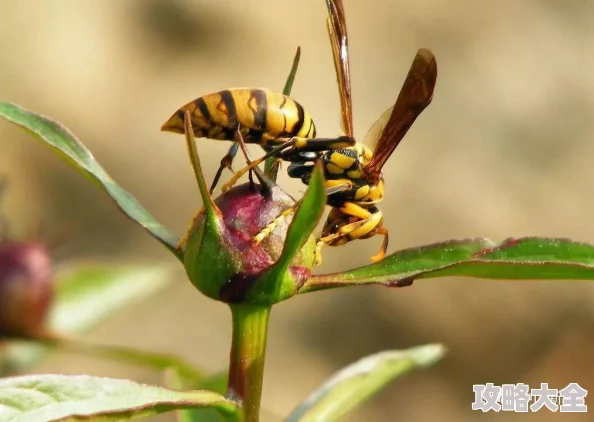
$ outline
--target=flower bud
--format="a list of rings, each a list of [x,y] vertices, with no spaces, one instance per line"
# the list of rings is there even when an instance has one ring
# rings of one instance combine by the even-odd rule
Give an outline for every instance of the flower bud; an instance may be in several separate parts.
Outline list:
[[[51,306],[54,292],[52,280],[52,266],[48,251],[41,244],[13,241],[5,241],[0,243],[0,337],[32,337],[42,333],[49,310]]]
[[[211,298],[230,303],[240,302],[269,305],[288,298],[295,294],[298,288],[310,277],[316,240],[310,235],[303,248],[291,260],[288,270],[275,273],[273,281],[266,281],[266,277],[282,255],[287,232],[294,213],[279,221],[279,225],[259,244],[254,241],[255,236],[265,227],[279,216],[282,211],[295,204],[295,201],[278,187],[265,188],[252,182],[235,187],[214,200],[215,209],[210,219],[208,211],[202,210],[195,219],[188,233],[184,251],[184,262],[189,278],[200,291]]]

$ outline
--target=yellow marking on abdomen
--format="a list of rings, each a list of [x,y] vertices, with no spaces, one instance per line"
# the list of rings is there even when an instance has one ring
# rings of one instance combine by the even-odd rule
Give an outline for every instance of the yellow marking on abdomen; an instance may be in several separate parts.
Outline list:
[[[315,136],[315,126],[310,115],[300,105],[290,98],[279,93],[273,92],[267,89],[235,88],[205,95],[194,100],[184,105],[162,126],[162,130],[179,133],[183,133],[183,113],[188,110],[191,115],[194,129],[209,129],[216,125],[226,128],[235,128],[236,124],[265,133],[272,139],[277,138],[282,134],[306,138],[311,138]]]

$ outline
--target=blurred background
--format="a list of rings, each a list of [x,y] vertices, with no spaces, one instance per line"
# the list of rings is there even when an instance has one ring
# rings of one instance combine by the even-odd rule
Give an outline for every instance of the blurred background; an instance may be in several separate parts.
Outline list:
[[[429,47],[437,56],[439,75],[433,103],[417,121],[384,170],[388,193],[382,207],[391,236],[390,251],[456,237],[561,236],[594,243],[592,179],[594,88],[594,3],[586,1],[527,0],[519,2],[344,0],[350,37],[355,133],[361,139],[382,111],[394,103],[417,48]],[[262,86],[281,91],[297,45],[303,53],[292,95],[313,115],[321,136],[340,134],[338,94],[325,24],[326,8],[323,0],[169,0],[117,1],[63,0],[51,2],[0,0],[0,97],[61,121],[82,139],[108,171],[163,223],[181,236],[201,204],[182,136],[159,132],[160,125],[181,105],[203,94],[230,87]],[[480,414],[470,410],[473,383],[548,383],[559,390],[572,381],[591,391],[594,387],[594,311],[594,285],[577,282],[514,282],[451,278],[418,281],[409,289],[357,288],[306,295],[276,306],[271,323],[263,401],[270,421],[284,415],[333,372],[369,353],[442,341],[450,349],[447,358],[437,366],[396,383],[347,420],[420,421],[437,416],[442,421],[503,420],[587,420],[586,414]],[[175,263],[164,249],[120,213],[108,198],[43,146],[12,125],[0,121],[0,172],[11,180],[2,205],[16,234],[68,232],[55,258],[61,260],[74,258]],[[117,315],[88,337],[101,341],[176,353],[211,371],[227,366],[231,321],[226,307],[196,294],[179,268],[179,282],[151,300]],[[58,354],[36,369],[40,372],[88,373],[160,383],[158,375],[93,359]],[[320,273],[366,265],[379,246],[378,238],[326,249]],[[198,145],[209,179],[229,144],[201,139]],[[298,198],[305,187],[284,175],[279,182]],[[172,414],[154,420],[171,421]]]

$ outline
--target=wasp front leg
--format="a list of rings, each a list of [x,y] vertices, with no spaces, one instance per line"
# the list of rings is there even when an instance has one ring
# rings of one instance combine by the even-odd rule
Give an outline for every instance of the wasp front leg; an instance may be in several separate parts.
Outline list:
[[[228,182],[224,184],[222,188],[223,192],[230,190],[245,173],[249,172],[265,161],[270,157],[275,156],[282,151],[293,146],[295,142],[294,138],[286,141],[279,146],[271,150],[271,151],[259,158],[250,162],[248,160],[248,165],[236,172],[233,176]]]
[[[318,152],[349,147],[355,144],[354,138],[343,136],[335,138],[308,138],[294,137],[289,139],[283,138],[269,140],[267,144],[272,148],[264,155],[248,164],[247,166],[239,170],[223,187],[224,192],[228,191],[236,184],[240,177],[260,164],[270,157],[275,156],[291,162],[294,151],[301,151]]]
[[[277,228],[282,222],[285,219],[294,213],[302,202],[302,198],[292,206],[285,209],[273,220],[267,225],[255,236],[254,241],[257,244],[261,242]],[[327,180],[325,191],[327,196],[348,190],[352,188],[352,184],[348,182],[333,183],[337,181]]]
[[[383,219],[382,212],[376,207],[366,208],[352,202],[345,202],[342,206],[333,209],[328,218],[316,248],[316,260],[321,262],[321,249],[323,245],[334,246],[339,246],[347,243],[353,240],[368,238],[379,234],[385,236],[378,254],[371,257],[372,262],[376,262],[384,258],[388,245],[388,230],[382,227]]]

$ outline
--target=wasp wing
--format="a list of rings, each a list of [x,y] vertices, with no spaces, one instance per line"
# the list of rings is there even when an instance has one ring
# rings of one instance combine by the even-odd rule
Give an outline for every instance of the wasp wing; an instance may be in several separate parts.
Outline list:
[[[382,168],[418,116],[431,103],[437,76],[437,68],[436,61],[432,53],[426,49],[420,49],[414,59],[397,100],[390,113],[389,117],[384,124],[383,120],[388,111],[372,126],[373,134],[368,134],[370,142],[382,125],[384,126],[379,137],[372,159],[365,167],[365,171],[368,181],[378,183]]]
[[[342,128],[346,136],[352,137],[353,135],[350,71],[348,51],[348,40],[345,15],[342,0],[327,0],[327,4],[329,15],[327,21],[328,29],[333,55],[339,90],[341,104],[342,122]]]
[[[364,138],[363,143],[370,148],[374,149],[378,143],[379,139],[385,128],[388,122],[394,108],[394,105],[385,110],[379,118],[370,128]]]

